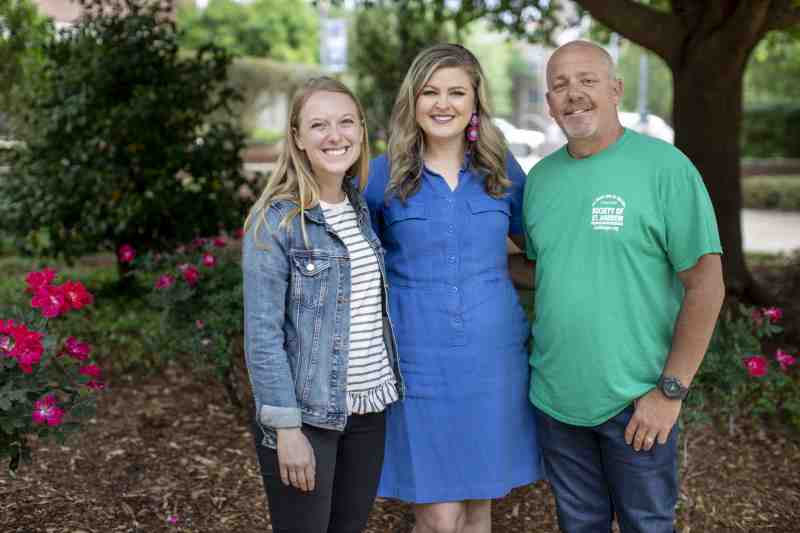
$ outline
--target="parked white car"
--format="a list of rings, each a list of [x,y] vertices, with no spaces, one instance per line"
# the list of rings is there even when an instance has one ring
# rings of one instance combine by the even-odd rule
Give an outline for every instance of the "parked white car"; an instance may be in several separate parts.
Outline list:
[[[523,143],[508,143],[509,149],[519,164],[523,171],[527,174],[532,167],[542,159],[529,144]]]
[[[524,172],[528,172],[541,158],[538,153],[538,149],[545,140],[545,136],[542,132],[534,130],[525,130],[517,128],[512,124],[505,120],[500,118],[492,118],[493,122],[503,134],[508,144],[510,150],[522,168]]]
[[[643,121],[640,114],[636,112],[619,112],[620,121],[623,126],[643,134],[651,136],[665,141],[670,143],[674,143],[674,131],[661,117],[651,114],[646,114]]]

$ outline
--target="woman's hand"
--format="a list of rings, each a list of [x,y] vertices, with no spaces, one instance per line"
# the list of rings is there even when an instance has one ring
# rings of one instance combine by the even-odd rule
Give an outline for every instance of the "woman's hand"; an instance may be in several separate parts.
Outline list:
[[[314,451],[306,436],[302,432],[300,428],[277,429],[277,453],[281,479],[284,485],[291,485],[302,491],[310,492],[314,490],[316,465]]]

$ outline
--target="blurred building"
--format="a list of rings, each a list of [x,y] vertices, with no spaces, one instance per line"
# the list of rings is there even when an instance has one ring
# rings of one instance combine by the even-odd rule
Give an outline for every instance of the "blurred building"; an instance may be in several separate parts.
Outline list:
[[[79,4],[70,0],[33,0],[33,3],[36,4],[41,14],[50,17],[58,25],[72,23],[81,14],[81,8]]]
[[[32,0],[42,14],[53,19],[57,28],[66,26],[72,24],[80,16],[82,9],[80,5],[73,0]],[[194,4],[194,0],[175,0],[173,6],[173,11],[182,5],[187,4]]]

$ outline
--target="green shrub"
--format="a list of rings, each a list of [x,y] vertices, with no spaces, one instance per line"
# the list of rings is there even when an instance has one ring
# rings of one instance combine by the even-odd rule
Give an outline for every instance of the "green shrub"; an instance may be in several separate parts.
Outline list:
[[[42,61],[42,44],[54,34],[53,22],[39,13],[35,2],[31,0],[1,0],[0,5],[0,136],[14,136],[19,116],[24,113],[24,87],[26,82],[34,79],[38,76]],[[2,156],[3,142],[0,138],[0,156]]]
[[[741,138],[742,156],[762,158],[775,157],[800,158],[800,104],[768,104],[749,108],[744,110]]]
[[[755,176],[742,180],[743,203],[744,207],[758,209],[800,210],[800,176]]]
[[[231,116],[210,122],[209,116],[226,116],[239,94],[225,83],[231,58],[223,49],[209,46],[188,57],[178,53],[178,35],[170,17],[171,2],[149,2],[145,0],[81,0],[85,14],[73,27],[67,28],[45,44],[43,74],[27,88],[26,149],[12,158],[11,171],[0,180],[0,226],[37,246],[39,253],[69,258],[130,243],[140,250],[165,248],[198,235],[219,232],[219,223],[228,228],[239,224],[244,212],[236,191],[245,181],[241,171],[240,152],[244,144],[243,135]],[[50,239],[38,239],[44,231]]]

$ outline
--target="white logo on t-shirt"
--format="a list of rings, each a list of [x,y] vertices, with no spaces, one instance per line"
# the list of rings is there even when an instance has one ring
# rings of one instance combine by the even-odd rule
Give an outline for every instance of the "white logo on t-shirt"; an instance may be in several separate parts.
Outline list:
[[[591,224],[594,230],[613,231],[619,231],[624,225],[624,215],[625,203],[624,199],[619,196],[611,194],[607,194],[598,197],[593,201],[592,206]]]

